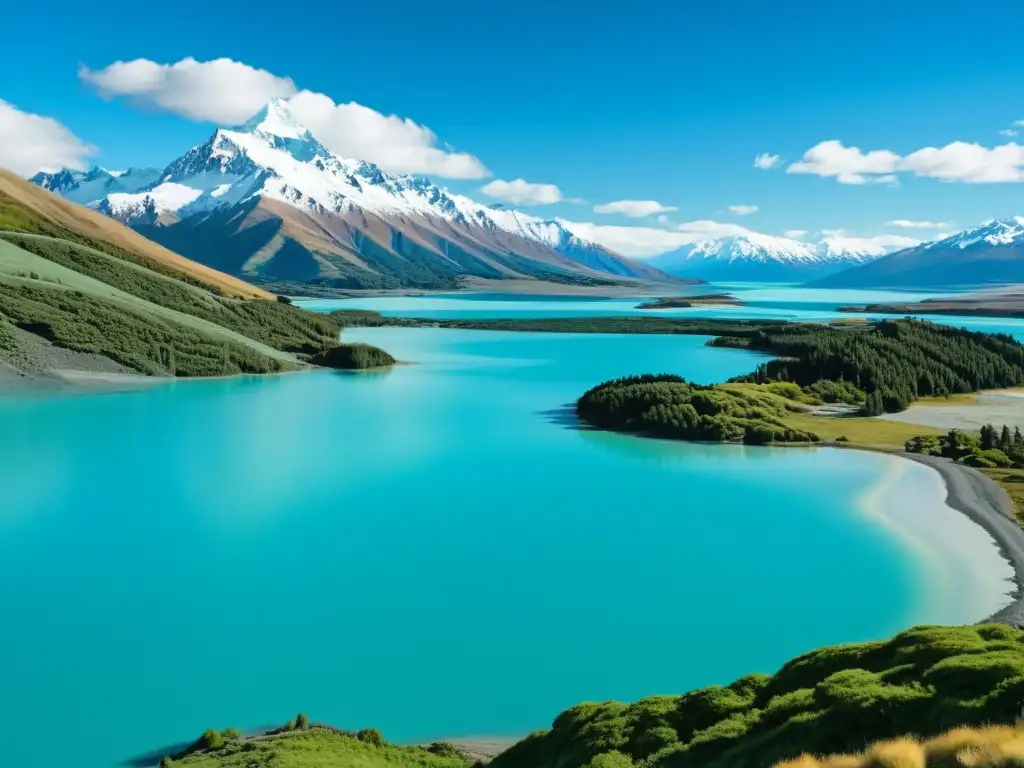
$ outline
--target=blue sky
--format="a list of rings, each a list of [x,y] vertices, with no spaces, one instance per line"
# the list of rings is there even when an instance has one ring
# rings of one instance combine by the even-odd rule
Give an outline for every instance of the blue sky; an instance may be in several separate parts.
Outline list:
[[[670,230],[694,221],[740,226],[775,235],[802,229],[807,240],[840,228],[850,235],[926,238],[990,218],[1024,214],[1024,149],[987,150],[1024,139],[1006,135],[1024,115],[1024,58],[1017,43],[1024,28],[1018,5],[1008,2],[733,2],[505,2],[347,2],[289,7],[279,2],[211,3],[136,4],[129,12],[104,12],[93,5],[20,3],[6,10],[0,98],[21,112],[53,118],[98,151],[80,162],[111,167],[164,164],[210,135],[224,82],[205,81],[202,71],[179,92],[125,94],[126,85],[104,69],[116,61],[146,60],[162,65],[223,58],[293,83],[295,88],[405,118],[437,134],[437,150],[469,154],[492,175],[481,179],[445,178],[443,161],[402,160],[394,170],[420,170],[451,189],[485,199],[479,189],[495,179],[557,186],[562,202],[522,207],[533,214],[579,222]],[[623,200],[655,201],[676,210],[644,218],[593,211],[595,205]],[[9,137],[0,163],[37,162]],[[787,172],[806,152],[829,139],[843,142],[821,149],[803,173]],[[781,157],[771,170],[754,168],[753,159],[762,152]],[[365,150],[387,160],[400,152],[384,143]],[[894,220],[933,222],[941,227],[906,228],[887,224]],[[95,74],[92,84],[79,76],[80,64]],[[741,205],[759,209],[741,216],[728,209]],[[332,127],[344,148],[346,124]]]

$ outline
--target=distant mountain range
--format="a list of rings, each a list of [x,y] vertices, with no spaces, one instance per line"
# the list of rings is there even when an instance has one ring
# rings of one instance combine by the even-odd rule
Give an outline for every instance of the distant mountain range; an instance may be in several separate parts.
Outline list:
[[[676,251],[651,258],[648,264],[670,274],[707,281],[807,281],[866,263],[885,255],[886,251],[879,247],[854,246],[840,238],[828,238],[813,244],[791,239],[750,233],[746,235],[705,240],[690,244]]]
[[[996,220],[940,240],[901,250],[871,262],[827,277],[812,283],[816,287],[951,287],[1024,282],[1024,216],[1004,220]]]
[[[561,224],[451,194],[420,177],[389,175],[372,163],[339,158],[294,120],[283,101],[273,100],[241,128],[216,131],[208,141],[187,151],[163,170],[135,169],[118,174],[97,169],[84,173],[37,174],[31,181],[74,201],[85,203],[173,250],[215,268],[260,283],[285,282],[319,283],[330,287],[449,287],[462,277],[505,279],[523,278],[575,284],[672,279],[644,261],[627,258],[572,233]]]

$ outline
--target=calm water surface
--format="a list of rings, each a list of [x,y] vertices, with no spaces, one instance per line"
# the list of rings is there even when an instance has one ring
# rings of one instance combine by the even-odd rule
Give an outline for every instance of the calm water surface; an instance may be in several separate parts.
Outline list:
[[[891,458],[851,452],[688,445],[578,430],[566,408],[584,389],[614,375],[671,370],[705,383],[749,371],[758,359],[746,351],[706,348],[701,337],[520,334],[429,329],[369,329],[350,333],[416,363],[382,374],[314,373],[268,378],[176,383],[139,393],[54,399],[0,399],[0,611],[0,766],[110,766],[193,738],[206,727],[252,727],[284,721],[300,710],[343,727],[375,726],[396,741],[476,734],[519,734],[547,725],[558,710],[584,699],[632,698],[724,682],[751,671],[771,671],[792,655],[823,644],[884,636],[916,621],[973,620],[978,607],[937,588],[904,538],[865,510],[862,498],[893,468]],[[903,477],[900,492],[924,500],[942,497],[930,473]]]

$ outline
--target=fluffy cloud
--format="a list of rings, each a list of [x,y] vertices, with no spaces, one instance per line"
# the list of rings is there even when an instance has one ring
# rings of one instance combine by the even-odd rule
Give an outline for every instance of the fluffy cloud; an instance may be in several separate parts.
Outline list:
[[[786,172],[792,174],[813,174],[826,177],[836,177],[841,184],[863,184],[879,180],[892,181],[900,159],[899,155],[887,150],[877,150],[864,153],[857,147],[845,147],[839,140],[829,140],[820,143],[806,152],[801,160],[788,166]]]
[[[974,183],[1015,182],[1024,181],[1024,147],[1013,142],[990,149],[975,143],[955,142],[940,148],[930,147],[921,149],[905,157],[900,164],[900,170],[912,172],[916,175],[944,180]]]
[[[278,77],[267,71],[225,58],[200,63],[191,57],[172,64],[161,64],[145,59],[118,61],[100,70],[92,70],[82,64],[79,71],[80,78],[95,87],[102,97],[109,99],[123,96],[143,104],[199,121],[208,121],[223,125],[234,125],[245,121],[272,97],[290,97],[298,90],[291,79]]]
[[[308,128],[330,150],[343,157],[353,157],[373,162],[388,172],[426,174],[458,179],[478,179],[492,175],[479,159],[467,153],[460,153],[436,147],[437,137],[431,130],[408,119],[393,115],[387,116],[355,102],[336,104],[327,96],[302,90],[288,100],[288,106],[297,120]]]
[[[8,102],[0,100],[0,165],[24,176],[29,176],[38,171],[55,171],[65,167],[80,169],[84,167],[85,158],[96,152],[96,148],[82,141],[63,125],[52,118],[21,111]]]
[[[911,173],[919,177],[933,178],[949,182],[986,183],[1024,181],[1024,148],[1013,142],[990,149],[975,143],[954,142],[940,148],[928,147],[917,150],[905,156],[901,156],[889,150],[878,150],[863,152],[857,147],[847,147],[837,140],[823,141],[806,152],[801,161],[791,164],[786,173],[809,174],[835,178],[843,184],[897,183],[897,173]]]
[[[756,156],[752,165],[757,168],[767,170],[773,168],[781,161],[781,157],[777,154],[761,153]]]
[[[728,210],[735,215],[747,215],[755,213],[760,209],[755,205],[744,205],[740,204],[738,205],[733,205],[729,206]]]
[[[491,174],[477,157],[437,146],[437,137],[429,128],[395,115],[385,115],[355,102],[336,103],[326,95],[298,89],[290,79],[225,58],[204,62],[187,58],[173,64],[161,64],[144,59],[115,63],[97,71],[82,66],[79,73],[82,80],[93,85],[104,98],[124,97],[133,103],[174,113],[193,120],[207,121],[222,125],[237,125],[252,116],[272,97],[287,98],[289,106],[298,121],[307,126],[325,146],[342,156],[368,160],[393,173],[418,173],[463,179],[485,178]]]
[[[633,218],[639,218],[679,210],[675,207],[664,205],[657,201],[651,200],[621,200],[603,204],[599,204],[594,207],[594,212],[602,214],[619,214]]]
[[[807,230],[797,229],[791,229],[784,232],[784,237],[791,239],[799,240],[807,234]]]
[[[921,241],[917,239],[895,235],[880,235],[869,237],[859,237],[836,234],[828,234],[828,230],[823,232],[827,241],[845,250],[880,253],[893,251],[918,245]]]
[[[521,178],[511,181],[495,180],[487,184],[479,190],[488,197],[502,200],[517,205],[540,205],[556,203],[562,201],[562,193],[556,185],[550,184],[528,182]]]
[[[889,226],[907,229],[942,229],[952,226],[952,222],[940,222],[924,220],[913,220],[900,219],[887,222]]]

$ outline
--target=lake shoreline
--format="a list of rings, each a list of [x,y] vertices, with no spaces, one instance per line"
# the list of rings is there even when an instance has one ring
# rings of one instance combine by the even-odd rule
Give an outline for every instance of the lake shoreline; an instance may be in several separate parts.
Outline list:
[[[908,460],[931,468],[940,475],[946,490],[946,504],[966,516],[991,536],[1000,555],[1012,567],[1015,589],[1010,594],[1011,602],[993,614],[977,623],[995,622],[1017,627],[1024,627],[1024,531],[1015,520],[1012,505],[1004,489],[976,469],[955,463],[945,458],[900,452],[875,451]]]

